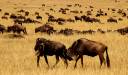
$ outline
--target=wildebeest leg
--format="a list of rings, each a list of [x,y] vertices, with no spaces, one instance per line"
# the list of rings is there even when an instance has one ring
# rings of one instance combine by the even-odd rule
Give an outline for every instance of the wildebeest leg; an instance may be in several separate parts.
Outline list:
[[[56,56],[56,63],[52,66],[54,67],[58,64],[59,60],[59,56]]]
[[[46,55],[44,55],[45,60],[49,68],[49,65],[48,60]]]
[[[100,67],[101,67],[103,62],[105,62],[105,60],[103,54],[99,54],[100,63]]]
[[[83,56],[81,56],[81,63],[83,69]]]
[[[65,56],[59,56],[64,60],[64,65],[65,63],[67,69],[68,66],[67,58],[63,57]]]
[[[78,56],[76,60],[74,68],[75,68],[77,67],[77,63],[79,59],[80,58],[82,57]]]
[[[39,67],[39,64],[40,56],[37,56],[37,67]]]
[[[64,60],[65,65],[66,63],[66,69],[68,67],[68,63],[66,57]]]

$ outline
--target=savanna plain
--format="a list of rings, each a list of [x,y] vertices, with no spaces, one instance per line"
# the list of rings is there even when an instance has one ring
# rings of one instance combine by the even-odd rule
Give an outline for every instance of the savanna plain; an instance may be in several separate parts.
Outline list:
[[[46,12],[58,17],[67,18],[75,16],[84,15],[86,11],[92,9],[88,6],[94,6],[93,15],[97,10],[101,9],[109,14],[106,16],[97,17],[101,20],[102,23],[93,23],[83,22],[79,21],[71,23],[66,23],[62,25],[58,25],[57,23],[53,23],[52,25],[56,30],[60,30],[66,28],[68,28],[81,31],[84,30],[90,30],[88,29],[94,30],[101,29],[105,31],[108,30],[114,30],[128,26],[128,20],[125,16],[122,21],[118,21],[118,23],[110,23],[106,22],[106,19],[110,17],[116,16],[116,18],[121,17],[119,14],[115,13],[110,13],[113,11],[108,11],[108,8],[120,9],[124,9],[127,15],[128,15],[128,1],[126,0],[119,0],[116,4],[114,0],[0,0],[0,9],[3,9],[0,13],[0,17],[6,12],[18,14],[18,12],[17,11],[22,9],[26,10],[30,12],[30,14],[28,17],[32,18],[36,18],[32,15],[36,12],[39,12],[43,19],[38,21],[42,22],[38,24],[34,23],[24,23],[23,26],[25,26],[27,30],[28,34],[27,35],[23,35],[23,38],[13,38],[11,37],[13,33],[8,33],[6,32],[3,34],[0,33],[0,75],[128,75],[128,35],[122,35],[116,32],[107,32],[103,34],[99,32],[97,32],[93,34],[75,34],[67,36],[60,34],[53,34],[49,35],[45,33],[35,33],[35,28],[40,26],[46,23],[47,21],[47,17]],[[99,58],[98,56],[94,57],[84,56],[84,66],[82,69],[81,65],[80,60],[78,62],[77,67],[75,70],[74,67],[75,61],[68,61],[69,64],[67,69],[66,69],[62,59],[59,63],[55,68],[49,69],[43,57],[41,58],[40,62],[40,66],[38,69],[36,62],[37,58],[35,53],[34,48],[36,40],[39,37],[44,37],[44,38],[60,42],[66,45],[66,49],[67,48],[72,45],[73,42],[80,38],[85,38],[103,43],[108,46],[108,52],[110,60],[111,66],[111,68],[107,68],[107,66],[103,65],[100,69],[100,63]],[[83,11],[83,13],[75,14],[76,13],[70,14],[71,13],[66,14],[62,14],[58,12],[59,8],[66,8],[66,4],[67,6],[68,4],[72,5],[77,4],[83,5],[80,7],[75,7],[73,6],[69,9],[74,10]],[[7,26],[13,25],[13,21],[10,19],[2,19],[0,18],[0,24]],[[49,56],[48,59],[50,66],[53,66],[56,60],[55,61],[55,56]],[[54,12],[49,10],[52,8],[56,11]],[[47,5],[44,7],[41,5],[43,4]]]

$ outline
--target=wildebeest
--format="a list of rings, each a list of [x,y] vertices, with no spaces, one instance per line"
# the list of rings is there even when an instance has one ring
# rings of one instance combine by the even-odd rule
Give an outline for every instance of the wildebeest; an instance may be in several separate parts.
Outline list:
[[[123,27],[125,28],[121,28],[114,31],[116,31],[122,35],[124,35],[128,33],[128,27]]]
[[[97,29],[97,32],[99,32],[103,34],[106,32],[101,29]]]
[[[16,19],[18,17],[14,14],[11,14],[10,17],[12,19]]]
[[[78,16],[74,16],[76,21],[80,20],[81,22],[82,20],[82,18]]]
[[[7,12],[5,12],[4,15],[9,15],[9,13]]]
[[[36,19],[41,19],[42,21],[42,16],[38,16],[40,15],[36,16]]]
[[[7,20],[9,18],[7,16],[3,16],[0,18],[5,19]]]
[[[26,27],[25,27],[21,25],[16,24],[12,26],[8,26],[7,28],[7,32],[11,32],[11,30],[14,34],[15,32],[19,34],[22,32],[25,34],[27,34]]]
[[[62,30],[61,29],[59,33],[63,34],[67,36],[69,35],[73,35],[73,30],[71,29],[65,28],[67,29]]]
[[[41,56],[44,56],[46,62],[49,68],[49,64],[48,61],[47,56],[51,56],[55,55],[56,59],[56,62],[53,67],[54,67],[58,64],[59,60],[59,57],[63,59],[65,64],[66,64],[66,69],[68,66],[67,58],[68,60],[72,60],[72,58],[68,57],[67,54],[67,50],[64,44],[63,44],[59,42],[48,40],[44,38],[37,38],[36,40],[36,44],[34,48],[37,53],[37,65],[39,68],[39,61]]]
[[[113,22],[117,23],[117,19],[115,19],[111,17],[108,19],[107,18],[107,22]]]
[[[75,22],[75,20],[70,18],[65,21],[69,22]]]
[[[55,32],[54,28],[51,26],[47,24],[44,25],[36,28],[35,29],[35,33],[40,32],[45,32],[49,34],[50,36],[50,34]]]
[[[84,34],[91,34],[95,33],[95,31],[90,29],[91,30],[85,30],[81,32]]]
[[[0,31],[2,34],[5,30],[6,32],[6,30],[5,26],[0,24]]]
[[[27,10],[25,13],[25,16],[28,16],[29,14],[29,12]]]
[[[2,10],[3,9],[0,9],[0,13]]]
[[[110,60],[108,55],[107,46],[99,42],[94,41],[86,39],[87,38],[81,38],[79,39],[73,43],[71,47],[69,47],[69,49],[67,51],[68,55],[71,57],[75,56],[76,58],[76,60],[74,68],[76,68],[77,64],[77,62],[81,57],[81,64],[83,68],[83,55],[87,55],[93,57],[99,55],[100,61],[100,65],[102,66],[103,61],[105,63],[104,55],[103,55],[106,50],[106,57],[107,67],[110,67]]]

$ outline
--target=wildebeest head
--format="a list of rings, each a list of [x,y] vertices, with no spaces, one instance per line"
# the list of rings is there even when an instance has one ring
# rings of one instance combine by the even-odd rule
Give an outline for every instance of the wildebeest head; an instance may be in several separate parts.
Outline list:
[[[72,44],[73,45],[69,47],[67,51],[67,54],[68,56],[76,58],[77,56],[76,51],[75,53],[75,49],[77,46],[77,41],[76,41]]]
[[[34,51],[41,50],[44,44],[47,40],[43,38],[37,38],[36,40],[36,44],[34,48],[36,50]]]

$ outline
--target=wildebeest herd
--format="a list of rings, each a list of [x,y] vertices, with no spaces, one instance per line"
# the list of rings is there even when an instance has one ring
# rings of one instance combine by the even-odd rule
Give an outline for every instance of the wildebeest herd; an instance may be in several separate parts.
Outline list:
[[[128,13],[127,15],[128,10],[112,8],[108,8],[107,11],[109,11],[109,12],[118,14],[122,17],[112,16],[109,15],[111,14],[106,12],[102,9],[97,9],[95,12],[94,9],[96,7],[90,6],[89,5],[89,9],[85,11],[79,10],[75,10],[71,9],[72,6],[80,8],[84,6],[80,5],[81,4],[75,4],[73,5],[67,5],[67,7],[65,8],[59,8],[59,10],[54,10],[56,9],[52,8],[49,9],[52,13],[45,12],[45,16],[47,16],[47,18],[45,18],[38,12],[34,12],[34,14],[33,14],[28,11],[24,9],[19,10],[18,9],[17,14],[6,12],[3,13],[5,14],[1,16],[2,21],[3,20],[7,20],[10,19],[14,21],[13,25],[9,26],[4,25],[0,24],[0,32],[2,33],[6,32],[11,33],[12,31],[15,35],[15,33],[20,34],[22,33],[26,35],[30,33],[27,32],[27,29],[24,24],[27,24],[32,23],[36,25],[37,24],[41,24],[41,26],[36,27],[34,32],[37,33],[39,32],[49,34],[47,35],[56,34],[63,34],[67,36],[69,35],[78,34],[93,34],[97,32],[104,34],[108,32],[117,32],[121,34],[122,35],[124,35],[128,33],[128,27],[121,28],[114,30],[107,30],[105,31],[99,28],[100,29],[94,30],[90,30],[92,29],[80,31],[81,30],[75,30],[68,28],[57,30],[51,25],[65,25],[66,23],[70,23],[83,22],[88,24],[89,23],[95,23],[104,24],[104,23],[101,19],[102,17],[106,17],[108,18],[104,20],[108,23],[116,23],[116,24],[125,19],[128,20]],[[77,66],[77,62],[80,58],[81,60],[81,64],[83,68],[83,55],[91,56],[92,57],[99,56],[100,62],[101,67],[103,63],[106,63],[108,68],[109,66],[110,68],[110,61],[108,53],[108,47],[102,43],[90,40],[83,38],[81,38],[77,40],[67,49],[65,45],[62,43],[55,41],[50,40],[43,38],[38,38],[37,37],[36,42],[34,49],[37,53],[36,52],[37,58],[37,64],[38,68],[39,66],[40,57],[43,56],[48,66],[49,67],[50,67],[48,61],[47,56],[51,56],[55,55],[56,61],[56,63],[52,66],[54,67],[58,64],[59,60],[59,58],[63,59],[65,64],[66,64],[66,69],[68,66],[68,60],[70,61],[74,59],[75,56],[75,62],[76,60],[74,67],[75,69]],[[73,13],[73,16],[66,18],[59,17],[54,15],[53,13],[58,13],[64,15],[72,15]],[[42,23],[42,19],[43,20],[45,19],[47,20],[46,23]],[[30,14],[34,15],[34,18],[29,17]],[[104,52],[106,52],[106,61],[104,57],[104,56]],[[46,7],[46,5],[42,3],[42,7]],[[3,12],[2,8],[1,10],[0,8],[0,13]],[[86,8],[88,7],[83,7]]]
[[[72,46],[67,49],[66,49],[65,45],[59,42],[48,40],[44,38],[38,38],[37,37],[35,46],[34,48],[37,53],[36,56],[37,54],[37,65],[39,68],[39,61],[41,56],[44,56],[46,62],[49,68],[49,64],[48,61],[47,56],[51,56],[55,55],[56,59],[56,62],[54,66],[52,67],[55,67],[57,65],[59,61],[59,57],[63,59],[65,64],[66,64],[66,69],[68,66],[68,61],[66,60],[70,60],[70,61],[74,59],[71,57],[75,56],[76,63],[75,64],[74,68],[76,68],[77,64],[77,62],[80,58],[81,60],[81,64],[83,68],[83,55],[87,55],[93,57],[98,55],[100,60],[100,65],[102,66],[103,63],[105,63],[104,52],[106,52],[106,57],[107,67],[110,67],[110,61],[108,53],[108,47],[105,45],[99,42],[94,41],[83,38],[81,38],[75,41],[72,45]]]
[[[55,30],[53,26],[51,25],[64,25],[66,23],[74,23],[79,21],[80,22],[95,23],[104,24],[104,23],[101,19],[102,17],[106,17],[106,22],[111,23],[118,23],[119,21],[123,21],[125,18],[127,21],[128,17],[128,14],[127,16],[128,9],[111,8],[103,9],[95,9],[95,7],[94,6],[84,7],[83,5],[79,4],[71,4],[73,5],[68,4],[65,8],[63,7],[62,9],[62,7],[57,10],[51,7],[49,9],[50,12],[44,12],[44,15],[48,18],[44,17],[37,11],[33,13],[35,14],[30,13],[28,10],[24,9],[17,10],[16,13],[10,13],[6,11],[5,13],[2,9],[0,9],[0,13],[4,13],[3,14],[1,17],[1,19],[6,20],[10,19],[13,20],[14,24],[11,25],[13,26],[4,27],[7,25],[0,25],[0,32],[4,33],[5,32],[11,32],[20,34],[22,31],[25,34],[27,34],[27,30],[24,25],[24,24],[33,23],[36,25],[37,23],[43,25],[41,26],[37,26],[39,27],[35,28],[35,33],[39,32],[43,32],[49,34],[49,35],[54,33],[57,34],[71,35],[75,33],[80,33],[84,34],[87,33],[92,34],[96,32],[98,32],[105,33],[109,31],[110,32],[118,32],[123,35],[127,33],[127,27],[120,29],[113,30],[109,30],[105,31],[101,29],[93,30],[82,30],[84,31],[75,30],[67,28],[58,30]],[[64,15],[64,16],[69,15],[75,15],[67,18],[65,18],[59,17],[54,15],[54,13],[58,13]],[[87,10],[78,10],[74,9],[73,11],[72,7],[76,7],[80,9],[80,8],[84,8]],[[44,20],[46,18],[47,22],[42,24],[42,20]],[[48,5],[42,4],[42,8],[46,9],[44,8]],[[113,16],[110,14],[116,14],[120,15],[118,17],[114,15]],[[32,15],[36,18],[32,18],[28,16]],[[55,8],[55,5],[54,6]],[[106,12],[107,11],[109,12]]]

